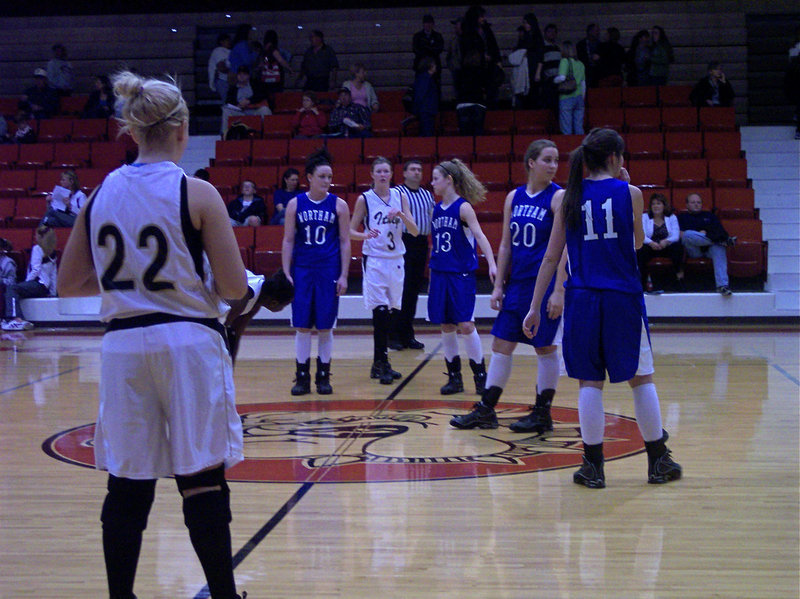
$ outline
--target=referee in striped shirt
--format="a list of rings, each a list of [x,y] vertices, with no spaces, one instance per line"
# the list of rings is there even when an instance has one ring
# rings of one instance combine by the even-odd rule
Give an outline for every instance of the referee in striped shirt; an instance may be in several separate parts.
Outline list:
[[[405,163],[403,171],[404,184],[396,186],[398,190],[408,198],[412,216],[419,229],[419,236],[412,236],[404,231],[403,240],[406,250],[404,257],[405,273],[401,311],[395,314],[394,324],[389,345],[391,349],[400,350],[405,348],[416,349],[424,349],[424,344],[416,340],[413,325],[419,293],[429,252],[428,240],[431,229],[431,221],[434,205],[434,199],[431,193],[421,187],[423,172],[422,163],[412,160]]]

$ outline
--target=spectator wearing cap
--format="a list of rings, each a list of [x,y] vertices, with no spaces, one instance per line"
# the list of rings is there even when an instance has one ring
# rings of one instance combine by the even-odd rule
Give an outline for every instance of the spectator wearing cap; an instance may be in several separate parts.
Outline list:
[[[46,72],[49,83],[56,91],[59,96],[70,96],[74,89],[74,71],[72,65],[67,59],[67,51],[64,45],[60,43],[57,43],[52,46],[53,58],[48,62]]]
[[[425,14],[422,19],[423,25],[423,29],[414,34],[412,41],[412,48],[414,55],[413,69],[416,73],[419,67],[420,61],[427,56],[432,58],[437,68],[436,73],[441,73],[441,61],[440,56],[444,49],[444,40],[441,34],[434,29],[434,18],[429,14]]]
[[[306,91],[324,92],[335,86],[339,64],[334,50],[324,42],[323,32],[319,30],[313,30],[310,36],[311,45],[304,54],[297,83],[303,82],[302,89]]]
[[[57,112],[59,99],[56,91],[49,86],[47,72],[41,68],[37,68],[34,72],[34,85],[26,89],[21,100],[19,107],[31,114],[34,118],[39,119],[51,118]]]
[[[328,124],[330,134],[346,137],[371,137],[371,115],[369,109],[352,101],[352,95],[349,87],[343,87],[339,90],[337,103],[331,112]]]

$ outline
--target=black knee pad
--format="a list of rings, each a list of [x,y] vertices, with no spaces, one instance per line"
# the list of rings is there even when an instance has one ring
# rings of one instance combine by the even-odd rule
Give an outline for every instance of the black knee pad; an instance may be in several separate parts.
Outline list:
[[[183,505],[185,524],[190,529],[200,526],[209,526],[220,523],[230,523],[232,519],[229,496],[230,492],[224,474],[224,466],[189,476],[175,476],[180,493],[193,489],[220,486],[220,491],[207,491],[195,494],[184,498]]]
[[[154,499],[156,479],[142,480],[136,480],[109,475],[107,488],[108,492],[104,502],[101,514],[101,521],[105,527],[116,528],[122,526],[130,526],[137,530],[144,530],[147,525],[148,516]]]

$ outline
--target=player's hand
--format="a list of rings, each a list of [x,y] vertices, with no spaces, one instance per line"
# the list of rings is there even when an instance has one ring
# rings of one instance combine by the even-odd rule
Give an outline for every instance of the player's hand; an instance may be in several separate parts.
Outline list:
[[[379,236],[379,232],[377,230],[369,229],[365,231],[366,239],[373,239],[378,237]]]
[[[344,295],[347,289],[348,284],[346,275],[342,275],[336,282],[336,291],[338,296]]]
[[[496,278],[497,272],[497,268],[495,264],[493,264],[489,266],[489,275],[490,281],[494,284]]]
[[[389,212],[388,212],[387,216],[389,220],[393,220],[397,217],[398,217],[401,212],[402,211],[396,208],[390,208]]]
[[[293,278],[289,273],[288,271],[284,271],[286,277],[289,282],[294,286],[294,283]]]
[[[552,320],[557,319],[563,313],[564,303],[564,290],[554,290],[549,297],[547,304],[547,311],[548,317]]]
[[[498,311],[502,309],[503,297],[503,290],[495,287],[490,297],[490,305],[491,309]]]
[[[538,331],[540,320],[540,315],[538,311],[529,310],[523,321],[522,328],[523,333],[527,338],[532,339]]]
[[[631,179],[629,173],[626,168],[622,167],[621,166],[618,178],[628,183],[630,183]]]

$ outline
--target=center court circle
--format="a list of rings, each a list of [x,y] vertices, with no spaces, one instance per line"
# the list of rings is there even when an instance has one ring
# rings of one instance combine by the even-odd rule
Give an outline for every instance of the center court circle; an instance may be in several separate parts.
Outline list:
[[[552,407],[554,430],[541,435],[512,433],[507,425],[527,412],[528,405],[502,402],[496,408],[501,427],[493,430],[457,430],[448,425],[450,418],[472,408],[473,401],[415,400],[368,400],[294,401],[237,405],[243,423],[245,460],[226,472],[227,479],[234,482],[312,483],[353,483],[456,479],[516,474],[574,467],[581,465],[583,451],[576,408]],[[55,434],[43,443],[43,450],[53,458],[79,466],[94,467],[93,437],[94,423]],[[642,453],[643,444],[635,419],[623,416],[605,413],[604,451],[607,461]]]

